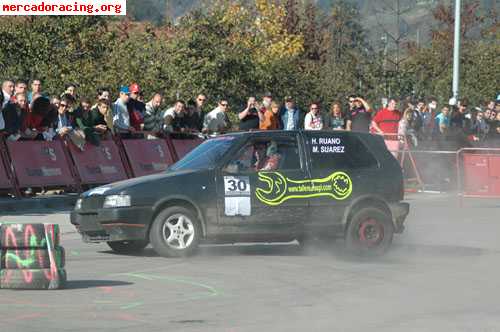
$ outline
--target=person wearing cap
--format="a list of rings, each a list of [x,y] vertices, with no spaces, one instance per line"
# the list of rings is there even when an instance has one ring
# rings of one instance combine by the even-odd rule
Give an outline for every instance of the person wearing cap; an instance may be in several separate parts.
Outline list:
[[[129,87],[123,85],[120,89],[120,93],[118,98],[112,106],[113,122],[113,127],[117,133],[123,136],[131,135],[129,134],[135,131],[135,128],[130,125],[130,119],[129,112],[127,108],[127,104],[129,101],[130,96]]]
[[[127,107],[129,112],[130,120],[130,125],[137,130],[142,130],[144,125],[145,104],[139,100],[140,98],[141,90],[140,86],[136,83],[132,83],[129,87],[130,97],[129,102],[128,100]]]
[[[297,130],[302,128],[304,123],[304,114],[296,106],[294,101],[291,96],[285,97],[285,102],[284,107],[281,108],[279,115],[280,128],[284,130]]]

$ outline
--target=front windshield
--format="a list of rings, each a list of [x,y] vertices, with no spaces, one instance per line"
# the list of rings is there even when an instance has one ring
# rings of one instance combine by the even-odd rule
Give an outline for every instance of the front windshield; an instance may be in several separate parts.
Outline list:
[[[214,138],[206,141],[194,149],[173,165],[168,169],[169,171],[188,170],[188,169],[193,170],[213,167],[218,160],[226,153],[231,146],[235,136],[225,136],[223,137]]]

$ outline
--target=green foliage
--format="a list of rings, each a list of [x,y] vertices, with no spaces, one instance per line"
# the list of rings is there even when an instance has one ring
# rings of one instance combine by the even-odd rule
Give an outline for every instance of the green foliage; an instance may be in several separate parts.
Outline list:
[[[445,9],[440,7],[442,24],[433,34],[439,37],[426,47],[409,47],[407,60],[403,62],[397,79],[384,71],[382,55],[371,48],[359,19],[359,9],[346,1],[336,1],[327,14],[317,9],[313,3],[290,0],[278,2],[260,0],[244,8],[228,0],[221,0],[209,10],[195,10],[184,16],[173,26],[169,23],[140,23],[126,19],[120,21],[97,17],[4,17],[0,22],[0,78],[43,78],[45,91],[60,95],[66,82],[74,82],[80,84],[79,95],[93,97],[97,86],[110,86],[115,93],[120,85],[138,82],[146,92],[147,99],[156,91],[165,93],[169,103],[177,98],[188,99],[201,92],[206,93],[213,107],[221,96],[228,98],[235,111],[244,105],[249,95],[259,96],[265,91],[272,91],[279,100],[286,95],[294,95],[302,108],[312,101],[317,100],[329,105],[332,101],[357,92],[372,100],[378,99],[389,89],[396,95],[436,96],[445,101],[451,95],[451,56],[449,16]],[[465,38],[462,51],[462,71],[461,92],[473,102],[496,95],[500,75],[498,63],[499,45],[495,43],[497,22],[493,20],[483,33],[490,39]],[[270,44],[261,38],[265,34],[279,41],[281,36],[292,42],[281,45]],[[159,13],[166,11],[173,2],[151,1]],[[141,15],[137,1],[129,2],[139,19]],[[278,14],[265,17],[268,7]],[[277,49],[281,56],[271,56]],[[479,22],[479,19],[471,19],[465,22]]]
[[[2,76],[14,78],[33,78],[38,77],[46,81],[46,88],[51,94],[62,90],[65,82],[75,82],[85,86],[91,83],[95,74],[95,64],[99,63],[111,39],[105,28],[107,23],[99,17],[76,17],[51,17],[3,18],[0,27],[0,44],[5,46],[0,49],[0,70]]]

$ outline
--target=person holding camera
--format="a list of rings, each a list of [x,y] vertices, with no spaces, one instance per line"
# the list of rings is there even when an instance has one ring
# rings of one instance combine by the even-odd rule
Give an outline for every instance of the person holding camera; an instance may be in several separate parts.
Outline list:
[[[270,105],[270,109],[264,107],[260,110],[258,114],[260,119],[259,130],[275,130],[279,129],[279,118],[278,120],[279,114],[280,106],[276,101],[272,101]]]
[[[348,96],[349,104],[349,110],[346,116],[346,130],[350,131],[365,132],[369,132],[369,128],[371,123],[371,108],[369,104],[362,98],[358,96]]]
[[[239,126],[239,130],[244,131],[259,130],[259,119],[257,106],[255,97],[249,97],[248,99],[246,108],[239,113],[238,117],[240,121]]]

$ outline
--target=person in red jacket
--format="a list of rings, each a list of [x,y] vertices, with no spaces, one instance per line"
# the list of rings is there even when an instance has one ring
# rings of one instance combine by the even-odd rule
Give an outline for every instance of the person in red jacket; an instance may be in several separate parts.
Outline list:
[[[397,99],[391,98],[388,102],[388,106],[378,111],[372,120],[372,126],[377,134],[397,134],[398,132],[399,121],[401,120],[401,113],[397,109]]]

